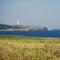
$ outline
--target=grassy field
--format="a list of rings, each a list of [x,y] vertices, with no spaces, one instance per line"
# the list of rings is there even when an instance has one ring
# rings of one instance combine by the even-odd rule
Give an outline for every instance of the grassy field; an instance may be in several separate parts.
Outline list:
[[[23,36],[1,36],[0,34],[0,60],[60,60],[60,38],[51,38],[37,37]]]

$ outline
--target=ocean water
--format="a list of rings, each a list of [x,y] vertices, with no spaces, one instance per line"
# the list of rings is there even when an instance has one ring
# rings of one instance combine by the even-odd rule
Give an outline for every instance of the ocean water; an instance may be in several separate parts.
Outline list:
[[[18,35],[29,36],[42,37],[59,37],[60,39],[60,30],[34,30],[26,31],[22,31],[16,30],[18,31],[0,31],[0,35]]]

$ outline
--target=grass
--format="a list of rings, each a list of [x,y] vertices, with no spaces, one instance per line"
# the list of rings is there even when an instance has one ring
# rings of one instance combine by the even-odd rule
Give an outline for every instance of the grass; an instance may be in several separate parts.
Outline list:
[[[24,36],[9,36],[3,35],[5,36],[1,35],[0,36],[0,60],[60,60],[60,38],[50,38],[38,37]]]

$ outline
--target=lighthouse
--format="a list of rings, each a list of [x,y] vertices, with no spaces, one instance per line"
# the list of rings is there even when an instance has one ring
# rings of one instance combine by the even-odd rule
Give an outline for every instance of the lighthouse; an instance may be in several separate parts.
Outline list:
[[[17,26],[21,25],[20,24],[18,20],[17,22]]]

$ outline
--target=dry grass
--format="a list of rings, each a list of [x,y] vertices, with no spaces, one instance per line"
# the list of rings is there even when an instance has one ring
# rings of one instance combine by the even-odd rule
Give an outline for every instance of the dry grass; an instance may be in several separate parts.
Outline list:
[[[17,36],[0,36],[0,60],[60,60],[60,38],[43,38],[31,37]]]

